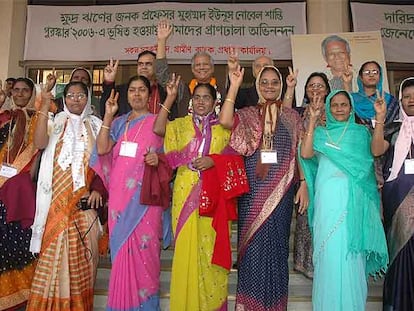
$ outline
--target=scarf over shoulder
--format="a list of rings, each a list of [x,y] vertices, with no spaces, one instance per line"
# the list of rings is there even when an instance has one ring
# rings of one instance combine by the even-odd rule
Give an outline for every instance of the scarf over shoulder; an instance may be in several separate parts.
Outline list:
[[[326,114],[326,128],[320,126],[315,129],[313,147],[314,151],[327,157],[349,178],[349,195],[347,205],[347,211],[348,251],[352,253],[362,253],[366,259],[366,273],[373,275],[380,272],[384,272],[388,263],[388,255],[384,231],[380,217],[380,199],[375,177],[374,162],[370,147],[371,143],[371,137],[366,127],[355,123],[355,116],[352,112],[347,122],[338,122],[330,112],[330,103],[332,99],[340,90],[330,92],[325,104]],[[314,207],[315,181],[318,168],[318,161],[315,155],[312,159],[300,159],[309,190],[310,202],[308,210],[309,224],[312,232],[314,211]],[[331,147],[328,142],[337,142],[338,148]],[[348,96],[350,100],[353,108],[352,96]]]

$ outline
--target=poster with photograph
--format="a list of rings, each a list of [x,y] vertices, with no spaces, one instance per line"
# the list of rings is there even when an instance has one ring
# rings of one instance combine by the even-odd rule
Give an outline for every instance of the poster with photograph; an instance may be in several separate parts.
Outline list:
[[[351,87],[353,92],[358,92],[357,80],[358,72],[363,63],[373,60],[380,64],[385,73],[386,69],[384,53],[380,31],[374,31],[372,32],[352,32],[346,33],[324,34],[294,35],[291,38],[292,54],[292,61],[294,69],[299,69],[298,81],[296,89],[296,106],[302,106],[305,90],[305,83],[310,74],[314,72],[324,72],[327,76],[331,89],[344,89],[343,79],[350,79],[350,75],[352,75]],[[389,87],[386,73],[383,77],[383,90],[388,92]]]

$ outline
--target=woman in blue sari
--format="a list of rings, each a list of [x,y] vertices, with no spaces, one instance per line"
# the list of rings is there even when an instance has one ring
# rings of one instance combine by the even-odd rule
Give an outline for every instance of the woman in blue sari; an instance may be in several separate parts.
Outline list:
[[[311,107],[308,131],[302,142],[300,153],[302,157],[301,161],[309,191],[310,205],[308,210],[310,227],[313,235],[314,251],[313,255],[314,271],[313,294],[313,309],[319,311],[334,311],[365,310],[367,291],[367,276],[372,275],[385,270],[388,262],[387,251],[384,232],[380,217],[380,203],[374,174],[373,159],[370,148],[371,137],[367,129],[363,126],[356,124],[351,96],[347,92],[338,90],[330,93],[325,103],[326,119],[326,127],[313,126],[320,114],[322,101],[317,108]]]
[[[385,277],[383,297],[383,311],[406,311],[413,310],[414,300],[414,201],[414,162],[413,158],[414,150],[413,140],[414,136],[414,77],[403,80],[400,89],[400,102],[401,122],[395,122],[393,126],[385,130],[383,125],[376,127],[374,134],[381,138],[382,143],[378,145],[380,154],[385,153],[384,177],[385,181],[382,193],[382,198],[384,213],[384,218],[389,250],[390,266]],[[385,109],[378,109],[377,114],[377,120],[385,120]]]

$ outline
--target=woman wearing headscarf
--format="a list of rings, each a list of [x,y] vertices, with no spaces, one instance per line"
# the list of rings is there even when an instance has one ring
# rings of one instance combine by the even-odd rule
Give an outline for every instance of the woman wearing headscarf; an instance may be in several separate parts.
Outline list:
[[[388,135],[388,129],[392,130],[394,120],[398,119],[399,115],[399,108],[398,99],[383,90],[383,70],[377,62],[372,60],[364,63],[360,68],[357,80],[358,92],[352,93],[355,109],[357,123],[363,124],[372,133],[376,125],[374,104],[378,96],[381,96],[385,102],[386,106],[386,114],[384,122],[386,135]],[[376,157],[374,163],[378,187],[381,188],[384,182],[382,174],[382,168],[384,164],[384,159],[381,157]]]
[[[0,170],[0,186],[9,178],[17,174],[23,170],[30,170],[30,165],[37,150],[33,144],[33,136],[36,123],[38,116],[36,112],[34,104],[36,95],[35,86],[32,80],[25,78],[18,78],[14,83],[12,89],[12,106],[11,110],[7,110],[0,113],[0,163],[2,163]]]
[[[0,186],[0,236],[2,244],[0,248],[0,281],[2,285],[0,289],[0,310],[22,306],[28,299],[31,283],[35,267],[35,258],[29,251],[29,245],[31,232],[30,227],[33,221],[35,201],[35,192],[30,173],[31,163],[37,150],[32,144],[34,127],[37,116],[34,109],[34,103],[35,93],[34,84],[29,78],[18,78],[12,85],[12,109],[0,112]]]
[[[373,61],[368,61],[361,65],[357,78],[358,92],[351,93],[354,102],[355,110],[358,121],[372,130],[375,128],[375,113],[374,104],[377,98],[378,93],[385,101],[387,110],[385,122],[388,124],[398,118],[399,114],[398,115],[399,110],[398,99],[388,93],[383,91],[383,71],[381,67],[377,62],[372,60]]]
[[[238,245],[238,278],[236,302],[236,310],[286,310],[288,298],[288,285],[289,273],[288,264],[290,227],[295,193],[294,188],[297,179],[297,150],[302,124],[299,115],[291,108],[282,107],[281,95],[282,87],[282,77],[278,69],[272,66],[264,66],[256,78],[256,86],[259,97],[259,104],[241,109],[234,115],[234,103],[238,89],[242,83],[244,71],[240,67],[229,76],[231,84],[220,114],[220,122],[225,128],[232,129],[229,145],[240,154],[245,156],[245,163],[250,192],[239,199]],[[307,202],[306,184],[301,182],[298,191],[300,208],[305,210]]]
[[[310,109],[310,123],[300,149],[301,161],[309,191],[311,202],[308,211],[310,228],[313,235],[313,256],[314,272],[312,301],[314,310],[329,311],[365,310],[367,294],[367,276],[386,271],[388,257],[384,232],[380,217],[380,204],[373,167],[373,157],[371,153],[371,136],[364,126],[356,124],[352,98],[346,91],[337,90],[330,93],[325,103],[326,119],[326,127],[314,126],[320,114],[323,103]]]
[[[394,130],[384,135],[384,121],[386,117],[386,110],[382,97],[376,107],[376,114],[377,126],[374,131],[374,136],[377,135],[380,140],[378,144],[378,154],[385,153],[384,178],[385,182],[382,193],[385,227],[387,235],[390,264],[384,281],[383,306],[383,311],[405,311],[412,310],[414,303],[414,199],[414,162],[413,158],[414,152],[414,77],[406,78],[401,84],[399,93],[400,105],[400,122],[395,122]]]
[[[32,284],[27,310],[93,310],[93,290],[98,260],[98,240],[100,233],[100,227],[96,209],[103,204],[103,198],[105,191],[101,186],[99,179],[88,165],[89,158],[98,132],[101,126],[101,121],[93,116],[88,98],[88,88],[81,82],[70,82],[64,88],[64,110],[53,117],[48,113],[51,103],[51,93],[42,92],[42,103],[35,132],[34,143],[38,149],[44,149],[41,160],[37,185],[35,218],[32,227],[32,235],[30,243],[30,251],[40,254]]]

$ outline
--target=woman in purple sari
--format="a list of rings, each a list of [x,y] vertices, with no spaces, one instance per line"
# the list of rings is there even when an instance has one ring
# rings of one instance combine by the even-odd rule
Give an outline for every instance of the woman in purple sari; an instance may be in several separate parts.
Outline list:
[[[401,122],[395,122],[386,126],[384,131],[384,123],[387,111],[385,105],[381,105],[382,109],[376,108],[376,125],[373,133],[383,138],[384,132],[388,133],[379,145],[379,151],[376,155],[380,155],[385,151],[384,179],[385,181],[382,192],[383,211],[389,252],[390,265],[385,278],[383,296],[383,311],[406,311],[413,310],[414,300],[414,162],[413,158],[414,152],[414,77],[403,80],[400,89],[400,110]]]
[[[118,93],[115,97],[113,90],[107,102],[102,127],[97,138],[97,151],[99,158],[95,155],[91,160],[92,167],[99,173],[106,184],[109,193],[108,208],[109,215],[108,219],[112,267],[110,279],[107,310],[160,310],[159,301],[160,253],[160,239],[162,235],[162,207],[145,205],[140,203],[140,197],[145,165],[157,166],[159,162],[155,152],[161,150],[163,142],[161,138],[152,132],[153,124],[157,116],[148,112],[148,102],[150,94],[150,83],[144,76],[136,76],[131,78],[128,84],[128,99],[132,111],[113,120],[118,108]],[[175,95],[170,92],[166,100],[174,101]]]
[[[287,309],[289,273],[288,269],[289,237],[294,198],[294,187],[297,180],[297,150],[302,123],[298,113],[292,109],[283,107],[280,100],[282,88],[282,78],[277,68],[272,66],[265,66],[257,76],[256,82],[259,98],[258,105],[241,109],[234,114],[234,100],[242,80],[243,70],[238,70],[230,75],[231,84],[220,115],[220,123],[226,128],[233,128],[229,145],[236,151],[245,156],[245,163],[250,192],[239,199],[238,246],[238,280],[236,302],[236,309],[244,311],[262,311],[266,310],[283,311]],[[299,200],[302,207],[307,199],[306,183],[301,182],[299,189]]]

